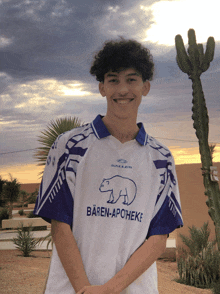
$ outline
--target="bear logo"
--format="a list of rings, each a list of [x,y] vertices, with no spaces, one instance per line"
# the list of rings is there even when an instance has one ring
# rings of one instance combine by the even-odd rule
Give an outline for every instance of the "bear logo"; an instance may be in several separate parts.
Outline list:
[[[104,178],[99,188],[100,193],[101,192],[110,192],[109,199],[107,202],[112,204],[116,203],[119,199],[120,197],[124,197],[124,201],[122,203],[125,205],[130,205],[134,200],[136,196],[137,191],[137,187],[134,181],[128,178],[117,175],[111,178],[105,179]]]

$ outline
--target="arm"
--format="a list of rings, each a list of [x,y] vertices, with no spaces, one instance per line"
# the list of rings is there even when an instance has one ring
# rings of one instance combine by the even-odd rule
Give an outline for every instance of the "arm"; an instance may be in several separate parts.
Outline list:
[[[80,290],[77,294],[83,294],[81,293],[88,294],[119,294],[133,282],[149,268],[161,255],[165,251],[167,235],[156,235],[149,237],[149,239],[142,244],[133,254],[122,269],[111,279],[108,282],[101,286],[95,286],[85,287]]]
[[[59,257],[69,279],[75,291],[77,292],[85,286],[89,286],[90,284],[85,271],[80,253],[76,242],[69,225],[65,223],[54,220],[51,220],[51,229],[52,237],[56,247]]]
[[[106,293],[119,293],[129,286],[133,282],[151,266],[161,255],[165,251],[167,235],[153,235],[139,247],[130,258],[122,269],[110,280],[104,285],[106,289]]]

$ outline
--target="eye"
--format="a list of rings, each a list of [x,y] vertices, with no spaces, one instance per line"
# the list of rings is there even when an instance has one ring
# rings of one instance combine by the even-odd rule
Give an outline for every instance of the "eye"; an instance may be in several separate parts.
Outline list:
[[[116,79],[112,79],[108,81],[111,83],[115,83],[119,81]]]

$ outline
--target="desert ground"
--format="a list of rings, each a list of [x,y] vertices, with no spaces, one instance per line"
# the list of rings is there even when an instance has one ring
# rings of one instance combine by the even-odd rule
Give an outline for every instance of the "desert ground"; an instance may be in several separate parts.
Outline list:
[[[30,257],[23,257],[18,250],[0,250],[0,290],[1,294],[42,294],[43,292],[45,281],[47,275],[50,259],[51,251],[34,251]],[[157,263],[158,272],[159,294],[172,294],[176,293],[187,294],[211,294],[212,290],[199,289],[177,283],[173,279],[178,277],[177,270],[177,263],[163,260],[158,260]]]

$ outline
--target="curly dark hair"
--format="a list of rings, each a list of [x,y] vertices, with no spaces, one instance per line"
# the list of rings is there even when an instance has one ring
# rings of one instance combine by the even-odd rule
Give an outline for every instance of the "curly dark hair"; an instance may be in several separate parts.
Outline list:
[[[142,78],[144,82],[147,80],[152,80],[153,76],[154,67],[153,58],[149,50],[141,45],[141,44],[134,40],[126,40],[122,37],[120,40],[116,40],[106,41],[102,49],[95,55],[93,63],[90,70],[90,75],[96,76],[96,80],[100,82],[104,82],[104,75],[109,71],[118,72],[122,69],[133,68],[142,74]]]

